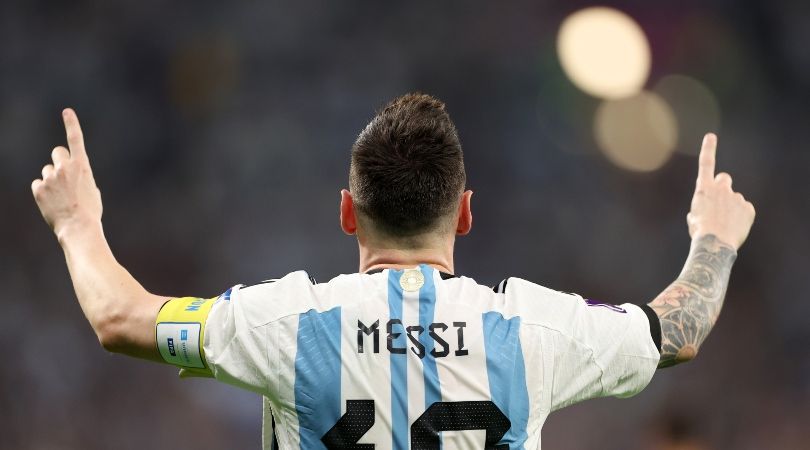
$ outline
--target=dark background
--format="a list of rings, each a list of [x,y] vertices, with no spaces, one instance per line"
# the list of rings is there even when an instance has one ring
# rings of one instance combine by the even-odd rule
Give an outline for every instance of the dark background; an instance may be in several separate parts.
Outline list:
[[[660,170],[642,175],[617,168],[599,153],[590,128],[598,101],[577,90],[563,75],[555,50],[555,34],[566,15],[591,4],[583,1],[453,2],[315,2],[3,1],[0,5],[0,302],[0,449],[222,449],[259,448],[261,404],[256,396],[207,380],[179,381],[173,368],[104,353],[76,303],[60,249],[39,214],[29,189],[53,147],[64,143],[60,112],[65,105],[77,108],[95,175],[103,194],[105,232],[118,259],[148,289],[158,294],[214,296],[236,283],[250,283],[304,268],[321,281],[357,269],[356,242],[338,229],[338,190],[346,186],[350,144],[380,105],[399,94],[420,89],[443,99],[457,124],[464,147],[475,216],[474,233],[458,241],[456,271],[492,285],[506,276],[520,276],[550,287],[616,303],[649,301],[677,276],[690,246],[685,221],[693,186],[699,137],[679,140],[679,152]],[[810,264],[808,154],[810,82],[810,2],[690,0],[675,2],[607,2],[636,18],[651,41],[653,64],[648,87],[666,74],[679,73],[700,79],[716,96],[721,112],[718,168],[734,175],[734,186],[757,206],[757,220],[735,266],[722,317],[696,362],[659,372],[647,390],[630,400],[605,399],[587,402],[551,415],[544,428],[545,449],[649,449],[691,439],[695,449],[800,449],[810,440],[810,368],[807,286]]]

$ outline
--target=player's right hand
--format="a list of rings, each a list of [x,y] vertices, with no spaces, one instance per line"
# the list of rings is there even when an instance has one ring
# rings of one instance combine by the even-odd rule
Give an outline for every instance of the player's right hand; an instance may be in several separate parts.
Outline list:
[[[34,197],[42,215],[59,238],[63,231],[75,224],[79,226],[94,222],[101,222],[102,206],[100,192],[96,186],[84,145],[83,135],[76,113],[68,107],[62,114],[66,131],[69,150],[62,146],[57,147],[51,152],[52,164],[45,165],[42,170],[42,178],[34,180],[31,186]]]
[[[715,168],[717,137],[712,133],[707,133],[704,138],[699,158],[699,166],[695,192],[691,204],[691,209],[687,217],[690,236],[694,239],[698,237],[711,234],[724,243],[738,249],[747,238],[755,216],[755,207],[740,194],[732,190],[732,177],[727,173],[723,172],[715,175]]]

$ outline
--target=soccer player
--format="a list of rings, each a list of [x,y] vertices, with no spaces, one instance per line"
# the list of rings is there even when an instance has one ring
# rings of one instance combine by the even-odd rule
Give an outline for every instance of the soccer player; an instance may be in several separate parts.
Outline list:
[[[408,94],[387,104],[360,134],[352,148],[348,190],[341,191],[340,226],[358,239],[360,270],[318,285],[303,271],[252,286],[236,285],[216,298],[158,296],[145,290],[115,259],[102,233],[102,201],[95,183],[76,114],[68,108],[63,113],[69,148],[57,147],[32,188],[36,202],[63,249],[80,306],[106,350],[180,366],[182,376],[207,376],[264,395],[266,414],[273,417],[278,448],[326,449],[508,449],[540,447],[540,429],[550,412],[582,400],[604,396],[628,397],[644,389],[656,370],[693,359],[720,314],[732,264],[753,223],[754,207],[731,188],[731,176],[715,172],[716,136],[707,133],[700,154],[696,187],[687,221],[692,244],[683,272],[648,305],[609,305],[558,292],[518,278],[506,278],[493,289],[454,273],[453,252],[455,236],[468,234],[472,226],[471,203],[459,139],[443,103],[425,94]]]

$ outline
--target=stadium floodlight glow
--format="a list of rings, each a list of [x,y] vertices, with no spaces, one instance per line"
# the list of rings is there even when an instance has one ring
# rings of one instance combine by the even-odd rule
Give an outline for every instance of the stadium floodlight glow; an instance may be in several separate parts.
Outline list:
[[[650,73],[651,61],[651,53],[649,43],[641,27],[629,16],[615,9],[606,7],[590,7],[573,13],[562,22],[557,38],[557,51],[563,69],[568,77],[578,88],[591,95],[605,99],[616,99],[631,96],[639,92],[644,86]]]
[[[607,158],[621,168],[633,171],[647,172],[655,170],[664,165],[670,158],[678,141],[678,124],[674,113],[668,103],[657,94],[645,90],[636,95],[623,99],[603,101],[597,110],[594,122],[594,132],[596,141]]]

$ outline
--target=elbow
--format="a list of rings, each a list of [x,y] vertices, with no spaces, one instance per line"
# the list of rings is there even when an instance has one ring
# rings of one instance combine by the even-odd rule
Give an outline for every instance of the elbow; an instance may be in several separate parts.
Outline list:
[[[659,364],[659,368],[665,368],[691,361],[696,358],[698,351],[697,347],[691,345],[687,345],[677,349],[677,352],[668,352],[666,351],[662,352]]]
[[[677,356],[676,354],[676,359],[678,363],[682,363],[691,361],[697,357],[698,351],[698,347],[691,345],[686,345],[679,350]]]
[[[123,331],[125,320],[122,313],[108,313],[94,322],[93,327],[100,344],[107,351],[120,354],[125,347],[125,340]]]

